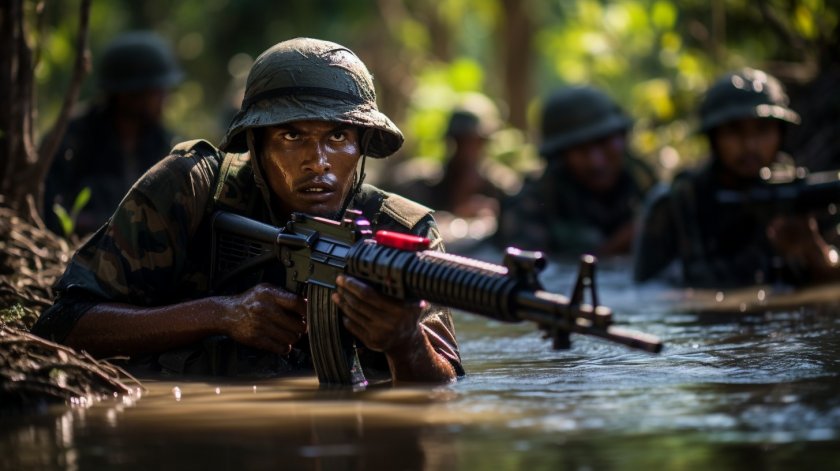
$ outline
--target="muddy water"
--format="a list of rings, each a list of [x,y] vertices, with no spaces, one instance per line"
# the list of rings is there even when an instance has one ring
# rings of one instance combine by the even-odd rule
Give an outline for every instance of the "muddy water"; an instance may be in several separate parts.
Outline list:
[[[365,390],[321,390],[313,377],[254,382],[216,382],[148,381],[139,401],[104,401],[91,407],[54,407],[35,414],[0,418],[0,469],[298,469],[329,470],[386,469],[775,469],[840,469],[840,308],[799,308],[766,314],[687,312],[682,306],[687,294],[659,286],[631,287],[622,263],[600,269],[601,301],[615,309],[617,321],[624,326],[657,334],[667,343],[663,354],[656,356],[577,336],[570,351],[556,351],[528,324],[503,324],[460,313],[456,319],[467,376],[455,385],[433,388],[371,387]],[[566,293],[574,280],[569,266],[553,266],[542,278],[549,288]],[[711,305],[725,297],[713,292],[706,301]],[[696,307],[700,294],[690,293]]]

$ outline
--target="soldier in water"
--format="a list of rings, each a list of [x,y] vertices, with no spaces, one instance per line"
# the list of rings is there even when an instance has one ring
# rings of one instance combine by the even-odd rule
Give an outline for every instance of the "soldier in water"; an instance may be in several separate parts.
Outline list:
[[[636,213],[646,192],[657,180],[650,166],[628,153],[627,134],[632,122],[611,98],[599,90],[588,86],[576,86],[559,90],[548,97],[542,113],[540,154],[545,163],[545,170],[539,178],[527,181],[518,195],[504,201],[496,238],[500,245],[516,245],[524,249],[544,250],[554,255],[575,256],[585,252],[605,256],[629,254],[634,236]]]
[[[712,154],[700,168],[680,173],[669,187],[652,195],[647,205],[635,255],[634,277],[639,282],[664,274],[675,275],[683,284],[702,287],[730,287],[773,282],[801,284],[838,277],[837,251],[822,236],[816,220],[810,215],[780,215],[769,217],[754,208],[741,205],[723,205],[716,196],[721,190],[740,192],[762,183],[761,171],[795,174],[793,159],[782,151],[785,126],[797,125],[801,117],[788,106],[788,98],[782,85],[776,78],[760,70],[746,68],[722,76],[708,90],[700,106],[700,129],[708,138]],[[677,270],[665,270],[671,265]]]

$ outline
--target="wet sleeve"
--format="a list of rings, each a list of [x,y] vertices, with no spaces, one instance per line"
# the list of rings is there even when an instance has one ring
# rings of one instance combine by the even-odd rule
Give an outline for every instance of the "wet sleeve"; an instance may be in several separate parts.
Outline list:
[[[218,167],[217,162],[193,156],[180,156],[172,155],[147,172],[130,190],[110,220],[86,242],[72,258],[56,287],[57,298],[53,306],[44,311],[33,329],[36,334],[62,342],[78,320],[94,305],[105,302],[117,302],[140,306],[152,306],[169,304],[177,300],[178,275],[185,264],[186,248],[204,213]]]
[[[421,315],[421,325],[436,352],[446,358],[453,367],[459,377],[466,375],[462,363],[456,337],[454,324],[450,308],[430,303]],[[431,249],[446,252],[443,240],[432,216],[428,215],[424,218],[410,231],[416,235],[427,237],[431,240]]]

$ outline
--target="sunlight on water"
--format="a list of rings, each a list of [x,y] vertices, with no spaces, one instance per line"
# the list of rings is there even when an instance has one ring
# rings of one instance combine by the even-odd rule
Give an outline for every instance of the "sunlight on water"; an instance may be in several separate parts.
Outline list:
[[[600,302],[615,309],[615,324],[660,336],[667,344],[660,356],[638,352],[597,339],[573,335],[571,349],[557,352],[530,323],[508,324],[456,312],[457,332],[468,377],[444,387],[392,388],[380,385],[361,390],[319,388],[315,377],[298,377],[261,381],[147,381],[141,397],[124,401],[118,398],[91,405],[92,398],[80,399],[69,407],[55,407],[36,413],[0,418],[0,469],[251,469],[255,468],[346,469],[704,469],[721,466],[747,469],[770,463],[776,468],[830,469],[840,458],[840,327],[836,295],[820,308],[808,307],[805,293],[786,294],[792,307],[771,286],[743,292],[671,290],[662,285],[632,286],[625,260],[599,266]],[[541,278],[547,289],[568,295],[575,278],[576,263],[552,263]],[[769,313],[755,307],[780,307]]]

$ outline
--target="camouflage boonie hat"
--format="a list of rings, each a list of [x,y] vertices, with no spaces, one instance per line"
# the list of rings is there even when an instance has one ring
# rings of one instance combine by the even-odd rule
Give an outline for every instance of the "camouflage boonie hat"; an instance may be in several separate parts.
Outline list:
[[[733,120],[748,118],[771,118],[794,124],[798,124],[800,120],[799,115],[788,107],[789,100],[781,83],[774,77],[762,71],[749,68],[745,68],[736,72],[727,74],[714,83],[708,90],[700,107],[700,131],[705,132]]]
[[[400,148],[404,139],[402,133],[390,119],[378,110],[372,77],[365,65],[352,51],[336,43],[308,38],[297,38],[279,43],[265,51],[257,58],[248,75],[245,93],[241,108],[232,121],[220,148],[227,152],[244,152],[248,150],[244,131],[250,128],[274,126],[301,120],[314,120],[344,123],[365,128],[371,133],[364,152],[371,157],[387,157]]]
[[[548,97],[543,108],[541,127],[542,142],[539,149],[540,154],[545,157],[551,157],[571,147],[618,132],[626,131],[633,123],[612,99],[602,92],[589,86],[573,86],[555,92]]]
[[[102,54],[101,62],[98,67],[98,84],[105,91],[110,93],[135,91],[154,88],[167,89],[179,83],[184,75],[169,45],[158,35],[149,31],[137,31],[122,34],[108,44]]]

